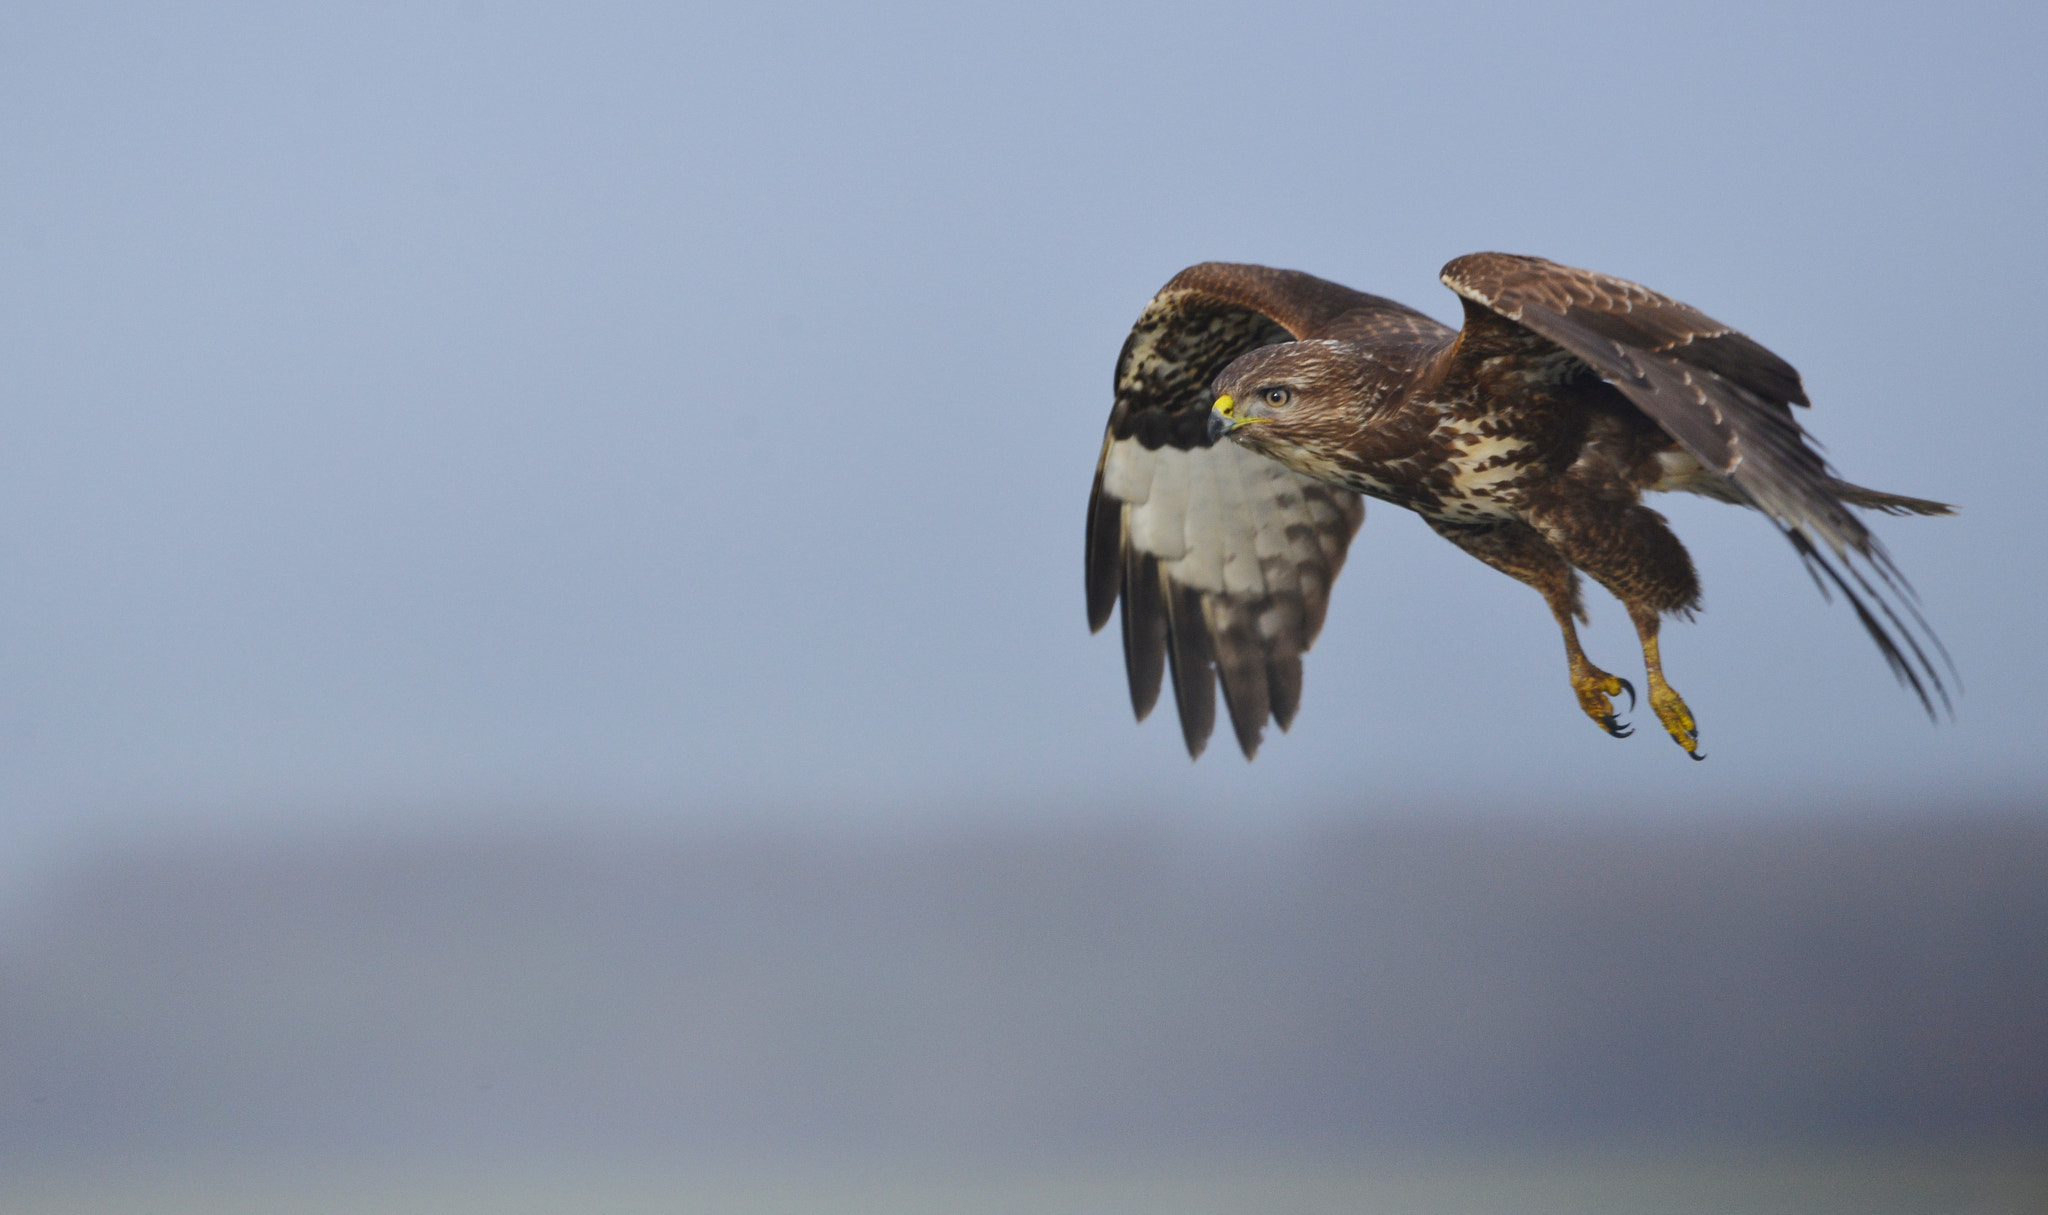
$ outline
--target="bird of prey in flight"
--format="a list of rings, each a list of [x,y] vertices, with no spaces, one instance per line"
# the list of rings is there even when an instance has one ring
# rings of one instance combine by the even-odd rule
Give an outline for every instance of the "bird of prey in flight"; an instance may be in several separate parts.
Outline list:
[[[1592,664],[1579,645],[1581,571],[1624,603],[1642,644],[1649,708],[1686,753],[1701,759],[1694,716],[1663,675],[1657,636],[1663,616],[1690,616],[1701,592],[1691,560],[1661,515],[1641,503],[1645,491],[1686,491],[1760,510],[1795,548],[1824,595],[1839,590],[1898,677],[1934,716],[1954,669],[1882,546],[1850,508],[1935,515],[1951,506],[1855,486],[1834,476],[1792,412],[1810,403],[1795,369],[1754,340],[1684,304],[1627,281],[1526,256],[1479,252],[1449,262],[1440,277],[1463,300],[1464,327],[1456,332],[1407,306],[1298,272],[1229,263],[1202,263],[1178,273],[1144,308],[1118,356],[1113,405],[1087,511],[1086,589],[1091,629],[1102,629],[1120,600],[1127,676],[1137,718],[1148,715],[1170,670],[1186,748],[1198,757],[1214,726],[1217,681],[1243,754],[1255,755],[1268,716],[1286,730],[1300,702],[1301,660],[1323,623],[1329,592],[1371,497],[1412,510],[1458,548],[1536,589],[1561,627],[1571,686],[1581,709],[1612,736],[1627,736],[1613,699],[1634,686]]]

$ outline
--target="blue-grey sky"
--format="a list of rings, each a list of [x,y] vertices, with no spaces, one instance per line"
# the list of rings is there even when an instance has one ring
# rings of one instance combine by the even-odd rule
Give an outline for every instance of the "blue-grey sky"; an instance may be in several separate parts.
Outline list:
[[[486,820],[669,821],[755,816],[1084,815],[1113,806],[1231,822],[1379,808],[1593,805],[1626,816],[2048,794],[2040,748],[2044,320],[2048,17],[2039,6],[1555,5],[705,6],[701,5],[17,5],[0,42],[0,851],[15,858],[143,833]],[[1615,743],[1576,712],[1552,622],[1533,593],[1456,552],[1398,509],[1372,507],[1313,656],[1299,723],[1247,767],[1224,740],[1191,766],[1169,715],[1131,722],[1116,637],[1085,633],[1080,525],[1118,344],[1147,297],[1185,263],[1226,258],[1301,268],[1456,319],[1437,267],[1481,248],[1531,253],[1644,281],[1751,333],[1801,368],[1816,404],[1808,422],[1850,480],[1963,504],[1960,518],[1877,522],[1965,678],[1956,723],[1931,728],[1840,605],[1828,606],[1762,518],[1700,500],[1662,502],[1703,569],[1707,612],[1665,634],[1668,670],[1699,716],[1708,763],[1692,765],[1654,727]],[[1619,608],[1597,595],[1589,651],[1624,675],[1639,661]]]

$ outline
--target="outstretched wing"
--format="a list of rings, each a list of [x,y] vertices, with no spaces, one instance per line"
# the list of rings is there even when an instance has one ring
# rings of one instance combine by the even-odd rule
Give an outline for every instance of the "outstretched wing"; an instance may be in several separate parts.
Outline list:
[[[1709,469],[1723,476],[1740,498],[1769,516],[1801,556],[1825,597],[1830,583],[1843,594],[1901,682],[1912,688],[1932,716],[1935,697],[1949,707],[1948,691],[1929,651],[1952,663],[1913,604],[1913,593],[1883,548],[1843,499],[1846,484],[1835,479],[1793,415],[1791,405],[1810,405],[1796,369],[1748,337],[1682,303],[1627,281],[1526,256],[1481,252],[1456,259],[1444,266],[1440,278],[1466,301],[1466,329],[1459,346],[1474,357],[1505,352],[1540,360],[1562,348],[1623,394]]]
[[[1099,631],[1121,600],[1126,667],[1134,711],[1141,721],[1153,707],[1169,669],[1187,749],[1198,757],[1213,728],[1218,677],[1239,745],[1248,758],[1255,754],[1268,716],[1286,729],[1295,715],[1301,691],[1301,658],[1321,630],[1329,592],[1365,512],[1358,495],[1314,480],[1232,443],[1208,445],[1209,384],[1232,359],[1259,346],[1306,338],[1362,335],[1378,327],[1442,329],[1413,310],[1302,273],[1209,262],[1182,271],[1150,302],[1127,338],[1117,364],[1114,402],[1090,500],[1087,527],[1086,584],[1090,627]]]

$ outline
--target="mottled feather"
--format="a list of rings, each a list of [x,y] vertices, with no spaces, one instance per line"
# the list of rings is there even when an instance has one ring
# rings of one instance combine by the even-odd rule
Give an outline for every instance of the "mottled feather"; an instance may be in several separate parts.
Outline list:
[[[1842,593],[1894,672],[1933,715],[1935,699],[1951,707],[1943,669],[1953,675],[1953,663],[1916,608],[1912,590],[1878,540],[1848,507],[1852,504],[1899,513],[1948,513],[1944,505],[1866,490],[1836,479],[1790,410],[1810,403],[1796,369],[1745,335],[1689,306],[1629,281],[1532,257],[1481,252],[1452,260],[1440,278],[1467,302],[1461,347],[1497,329],[1496,342],[1512,342],[1517,331],[1566,350],[1642,410],[1697,459],[1735,488],[1740,499],[1771,517],[1806,563],[1825,597],[1831,585]],[[1523,357],[1540,360],[1545,351],[1530,343]]]
[[[1576,656],[1577,569],[1624,599],[1643,639],[1661,721],[1690,753],[1696,733],[1654,659],[1656,620],[1697,606],[1699,588],[1688,555],[1640,494],[1676,488],[1758,508],[1785,534],[1825,594],[1841,592],[1892,668],[1932,713],[1954,669],[1915,608],[1910,590],[1851,506],[1897,513],[1946,514],[1946,505],[1858,487],[1833,476],[1793,414],[1810,402],[1795,368],[1750,338],[1689,306],[1630,282],[1529,257],[1489,253],[1454,259],[1441,276],[1464,300],[1465,327],[1457,332],[1408,307],[1298,272],[1214,262],[1174,276],[1144,309],[1123,345],[1087,519],[1086,589],[1090,628],[1101,629],[1120,602],[1130,696],[1141,720],[1152,709],[1170,672],[1187,750],[1198,756],[1213,727],[1219,681],[1241,750],[1254,755],[1267,719],[1287,728],[1300,706],[1301,660],[1321,629],[1331,590],[1370,495],[1419,512],[1448,540],[1544,593]],[[1589,716],[1611,727],[1604,672],[1573,666],[1574,687]],[[1227,443],[1216,444],[1212,403],[1222,391],[1243,402]]]
[[[1134,710],[1142,720],[1157,701],[1162,670],[1171,671],[1187,749],[1198,756],[1213,728],[1215,685],[1219,679],[1241,750],[1255,754],[1268,718],[1287,729],[1298,709],[1302,685],[1300,661],[1322,627],[1330,590],[1365,512],[1360,497],[1228,444],[1213,447],[1207,433],[1213,377],[1247,349],[1331,333],[1412,332],[1443,327],[1412,309],[1295,272],[1213,263],[1179,273],[1148,305],[1124,343],[1115,375],[1115,398],[1090,500],[1087,528],[1087,593],[1090,627],[1099,631],[1121,601],[1128,681]]]

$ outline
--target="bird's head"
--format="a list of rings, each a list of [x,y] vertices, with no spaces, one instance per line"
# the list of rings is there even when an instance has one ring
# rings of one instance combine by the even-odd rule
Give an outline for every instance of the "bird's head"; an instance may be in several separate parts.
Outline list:
[[[1331,340],[1287,342],[1250,351],[1228,364],[1213,382],[1214,398],[1207,431],[1212,441],[1227,437],[1286,462],[1293,451],[1322,447],[1357,429],[1361,402],[1362,372],[1369,368],[1363,352],[1350,343]]]

